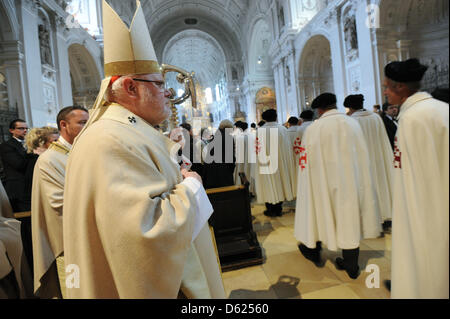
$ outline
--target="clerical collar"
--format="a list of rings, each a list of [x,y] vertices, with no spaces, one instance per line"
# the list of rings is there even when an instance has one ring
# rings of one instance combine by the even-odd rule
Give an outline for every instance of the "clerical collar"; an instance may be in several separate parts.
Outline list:
[[[21,140],[19,139],[14,136],[12,136],[12,137],[23,145],[25,142],[25,140]]]
[[[58,140],[58,142],[62,144],[64,146],[70,150],[72,148],[72,144],[71,144],[65,140],[61,135]]]
[[[384,115],[389,119],[393,121],[394,120],[390,115],[386,114]]]

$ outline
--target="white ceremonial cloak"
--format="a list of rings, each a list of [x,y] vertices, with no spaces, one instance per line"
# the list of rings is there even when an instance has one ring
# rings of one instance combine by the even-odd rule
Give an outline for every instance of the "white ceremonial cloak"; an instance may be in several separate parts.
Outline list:
[[[292,146],[287,130],[285,127],[275,122],[267,122],[265,125],[257,130],[255,146],[256,150],[255,181],[255,189],[258,203],[267,203],[276,204],[280,202],[293,200],[296,196],[296,188],[294,175],[296,171],[293,159]],[[277,145],[271,145],[271,136],[276,137]]]
[[[391,281],[392,285],[391,298],[449,298],[449,104],[433,99],[428,93],[420,92],[409,97],[400,108],[399,121],[395,144],[393,215],[392,224],[392,256]]]
[[[197,194],[207,195],[203,187],[193,178],[200,188],[195,193],[183,180],[178,163],[170,157],[178,153],[179,146],[163,135],[142,119],[118,104],[112,104],[106,108],[102,115],[77,138],[68,160],[64,194],[63,223],[64,249],[66,267],[71,265],[73,273],[67,273],[66,277],[68,298],[176,298],[180,290],[189,298],[225,298],[220,269],[214,249],[213,239],[206,223],[192,244],[194,227],[201,210],[196,199]]]
[[[393,174],[393,152],[386,131],[383,121],[379,115],[366,110],[362,110],[353,113],[351,117],[358,121],[363,131],[368,149],[372,175],[377,194],[378,202],[378,206],[383,220],[390,220],[392,217],[392,196],[393,192],[392,188]]]
[[[63,255],[63,201],[65,174],[65,169],[70,149],[59,141],[51,144],[49,148],[39,156],[34,168],[31,206],[33,249],[34,275],[34,289],[35,295],[41,298],[61,298],[57,271],[55,261],[57,257]]]
[[[371,174],[367,148],[361,128],[356,120],[336,110],[330,110],[309,126],[304,135],[302,141],[301,165],[298,180],[297,198],[294,231],[295,238],[310,248],[316,248],[316,242],[320,241],[333,251],[340,249],[354,249],[358,247],[361,239],[379,237],[381,232],[381,221]]]
[[[298,176],[300,168],[300,162],[301,150],[300,152],[301,145],[301,141],[305,131],[313,122],[314,121],[305,121],[299,126],[295,127],[295,130],[289,131],[289,128],[288,130],[291,138],[292,148],[294,158],[294,162],[296,170],[296,172],[294,175],[295,181],[295,185],[299,184],[298,183]]]

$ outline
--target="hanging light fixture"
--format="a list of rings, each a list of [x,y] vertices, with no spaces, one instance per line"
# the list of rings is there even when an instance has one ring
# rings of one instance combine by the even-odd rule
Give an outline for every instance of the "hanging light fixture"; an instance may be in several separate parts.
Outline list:
[[[262,57],[260,56],[259,55],[257,63],[260,64],[262,64]]]

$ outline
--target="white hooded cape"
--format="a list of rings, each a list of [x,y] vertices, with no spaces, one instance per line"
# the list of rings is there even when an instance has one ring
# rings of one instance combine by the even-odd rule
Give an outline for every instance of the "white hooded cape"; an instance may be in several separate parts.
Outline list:
[[[449,298],[449,105],[434,99],[427,93],[420,92],[409,97],[401,107],[395,146],[393,215],[392,226],[392,298]]]
[[[362,128],[368,149],[371,168],[378,199],[378,205],[380,209],[380,213],[383,219],[384,220],[392,218],[392,195],[393,155],[392,149],[382,120],[380,116],[372,112],[364,110],[360,110],[352,114],[352,118],[356,119]]]
[[[274,122],[268,122],[263,127],[258,129],[256,139],[255,146],[257,155],[255,169],[255,183],[258,203],[267,203],[276,204],[280,202],[294,200],[296,195],[296,187],[294,174],[296,173],[290,139],[286,128]],[[271,135],[276,145],[271,146]]]
[[[330,110],[308,127],[302,139],[301,165],[298,180],[297,200],[296,209],[294,234],[297,239],[308,247],[315,248],[317,240],[323,242],[330,250],[358,248],[361,238],[374,238],[379,236],[381,231],[381,220],[378,212],[376,196],[370,171],[368,152],[362,131],[357,121],[335,110]]]

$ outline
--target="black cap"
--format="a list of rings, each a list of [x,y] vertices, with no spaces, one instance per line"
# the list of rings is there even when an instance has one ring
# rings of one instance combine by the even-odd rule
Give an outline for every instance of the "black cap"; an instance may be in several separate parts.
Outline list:
[[[346,97],[344,101],[344,105],[345,107],[353,109],[358,110],[363,108],[364,96],[361,94],[357,94],[359,95],[350,95]]]
[[[390,79],[394,81],[402,83],[415,82],[420,82],[422,79],[428,67],[424,65],[420,64],[419,60],[415,58],[400,62],[398,61],[392,62],[385,66],[385,76]]]
[[[314,99],[311,105],[311,108],[314,109],[321,108],[319,109],[324,109],[329,107],[330,106],[336,105],[337,101],[336,97],[334,94],[330,93],[323,93]]]
[[[292,125],[297,125],[299,120],[298,119],[297,117],[291,117],[288,119],[288,123]]]
[[[300,118],[304,120],[311,121],[314,117],[314,112],[311,110],[305,110],[300,114]]]
[[[273,122],[277,120],[277,111],[274,109],[268,109],[262,113],[262,119],[266,121],[267,122]]]

